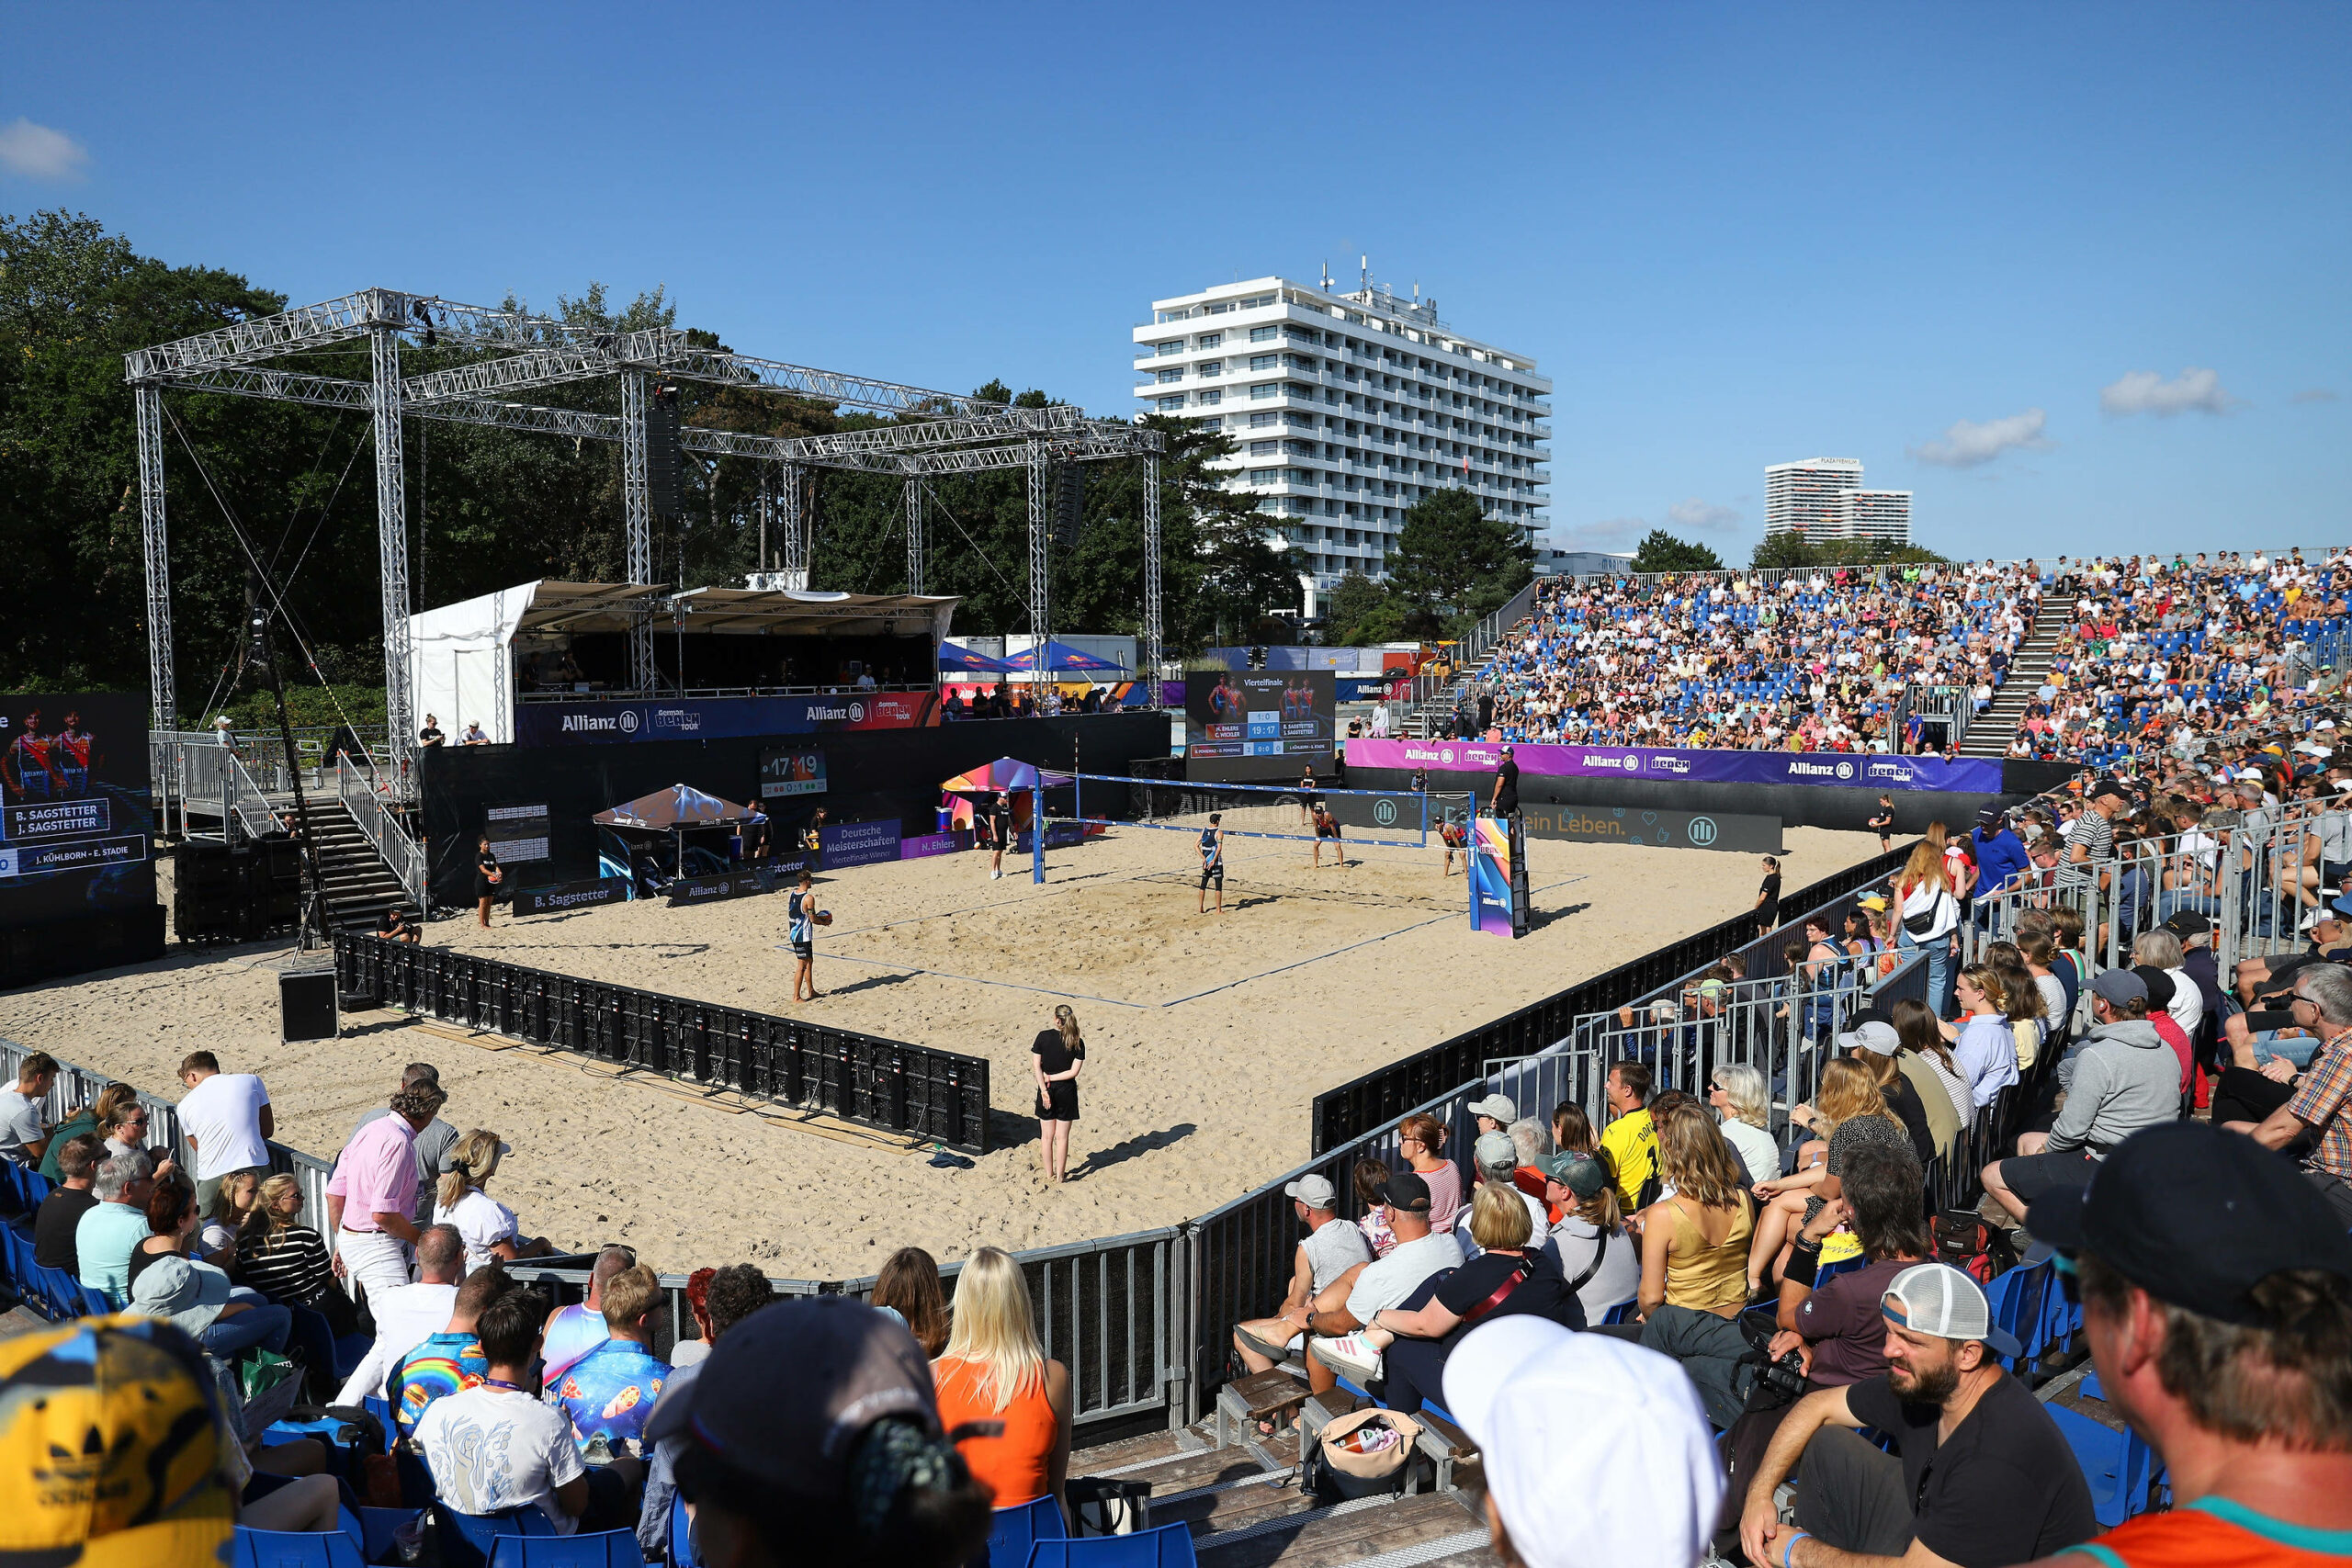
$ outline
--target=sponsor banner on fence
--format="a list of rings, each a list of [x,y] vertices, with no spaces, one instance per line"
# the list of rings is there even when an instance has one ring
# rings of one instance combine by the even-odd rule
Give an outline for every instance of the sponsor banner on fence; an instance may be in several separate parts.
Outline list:
[[[1522,802],[1520,813],[1525,833],[1531,837],[1582,841],[1777,854],[1782,851],[1782,823],[1780,818],[1743,814],[1563,805]]]
[[[831,731],[911,728],[938,723],[934,692],[868,693],[793,697],[736,697],[645,703],[585,699],[519,705],[514,716],[515,741],[526,746],[608,744],[681,739],[734,739]]]
[[[560,912],[626,901],[629,897],[629,882],[624,877],[605,877],[519,889],[514,898],[513,913],[519,916]]]
[[[1947,759],[1925,756],[1600,747],[1519,744],[1513,755],[1523,773],[1536,775],[1767,784],[1806,784],[1887,791],[1910,790],[1996,794],[2003,792],[2002,765],[1998,760]],[[1415,768],[1491,773],[1500,760],[1499,743],[1451,740],[1351,739],[1346,747],[1350,766],[1409,770]]]
[[[930,834],[900,839],[899,859],[922,858],[953,852],[958,848],[955,835],[951,832],[936,832]]]
[[[893,818],[872,821],[829,824],[820,829],[820,858],[822,866],[829,871],[863,864],[895,861],[900,857],[900,820]]]
[[[766,894],[776,890],[784,885],[779,872],[770,871],[738,871],[727,874],[677,879],[667,886],[668,902],[673,908]]]

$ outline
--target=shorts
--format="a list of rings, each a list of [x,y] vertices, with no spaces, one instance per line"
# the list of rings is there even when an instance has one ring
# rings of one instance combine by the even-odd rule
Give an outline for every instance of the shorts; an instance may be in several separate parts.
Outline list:
[[[1337,824],[1326,826],[1318,826],[1316,834],[1317,840],[1339,840],[1342,837]]]
[[[808,941],[794,941],[788,943],[794,956],[797,960],[809,960],[813,958],[813,940]]]
[[[1204,867],[1201,873],[1200,886],[1204,891],[1209,888],[1213,881],[1216,887],[1221,892],[1225,869],[1221,860],[1216,865]]]
[[[2059,1189],[2086,1187],[2098,1168],[2098,1162],[2088,1157],[2079,1148],[2025,1156],[2012,1156],[2000,1162],[2003,1181],[2028,1208],[2040,1197]]]

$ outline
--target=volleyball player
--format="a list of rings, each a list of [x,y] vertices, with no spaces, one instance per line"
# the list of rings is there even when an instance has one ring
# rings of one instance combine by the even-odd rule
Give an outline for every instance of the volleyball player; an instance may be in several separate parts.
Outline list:
[[[787,936],[796,962],[793,999],[797,1002],[819,998],[813,983],[813,932],[821,916],[813,889],[813,877],[805,868],[798,877],[797,886],[787,897]]]
[[[1221,813],[1212,813],[1208,819],[1209,826],[1201,831],[1197,849],[1201,859],[1200,894],[1197,911],[1205,915],[1210,888],[1214,885],[1217,912],[1223,912],[1222,887],[1225,866],[1224,856],[1224,830],[1221,826]]]
[[[1314,822],[1317,811],[1324,804],[1322,795],[1310,762],[1305,765],[1302,778],[1298,786],[1302,812],[1301,826],[1308,826]]]
[[[1464,824],[1449,811],[1441,823],[1441,837],[1445,849],[1445,861],[1442,876],[1450,877],[1457,851],[1462,854],[1465,875],[1470,859],[1467,845],[1468,834]]]
[[[1315,833],[1313,864],[1319,869],[1322,840],[1328,839],[1333,841],[1339,867],[1344,869],[1347,863],[1340,825],[1329,813],[1324,802],[1318,797],[1312,807]]]

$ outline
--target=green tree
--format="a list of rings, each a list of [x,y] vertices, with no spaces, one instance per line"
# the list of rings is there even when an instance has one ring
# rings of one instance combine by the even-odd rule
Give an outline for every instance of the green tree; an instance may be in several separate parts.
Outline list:
[[[1636,573],[1702,571],[1722,570],[1724,563],[1711,547],[1698,543],[1687,542],[1661,529],[1653,529],[1639,544],[1630,569]]]
[[[1751,568],[1758,570],[1832,569],[1888,564],[1945,564],[1945,558],[1923,547],[1869,539],[1837,539],[1811,540],[1794,531],[1769,535],[1759,542],[1751,559]]]
[[[1427,494],[1406,512],[1391,571],[1391,588],[1413,613],[1460,627],[1498,609],[1532,580],[1533,551],[1520,529],[1502,518],[1485,516],[1475,495],[1456,486]]]
[[[1344,575],[1330,593],[1327,615],[1327,638],[1336,645],[1363,647],[1403,638],[1405,612],[1386,587],[1352,570]]]
[[[1767,534],[1758,544],[1751,557],[1751,568],[1758,570],[1802,570],[1818,564],[1815,556],[1803,535],[1792,530]]]

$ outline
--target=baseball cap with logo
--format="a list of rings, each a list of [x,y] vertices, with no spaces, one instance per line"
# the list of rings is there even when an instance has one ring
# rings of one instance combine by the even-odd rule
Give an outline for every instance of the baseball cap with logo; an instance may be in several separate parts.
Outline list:
[[[0,1561],[83,1568],[132,1568],[223,1561],[234,1524],[234,1495],[221,1471],[243,1461],[220,1417],[201,1354],[187,1337],[164,1320],[126,1313],[0,1341]]]
[[[1864,1050],[1882,1056],[1893,1056],[1900,1050],[1900,1035],[1891,1023],[1870,1020],[1858,1022],[1852,1032],[1841,1032],[1836,1037],[1838,1049],[1845,1051]]]
[[[1428,1213],[1432,1206],[1431,1193],[1426,1181],[1419,1174],[1408,1171],[1392,1171],[1383,1184],[1382,1201],[1393,1209],[1414,1213]]]
[[[1284,1194],[1315,1209],[1330,1209],[1336,1201],[1336,1190],[1333,1183],[1323,1176],[1310,1174],[1287,1184],[1284,1189]]]
[[[1939,1263],[1917,1264],[1896,1275],[1883,1297],[1882,1311],[1887,1321],[1916,1332],[1955,1340],[1977,1340],[2000,1356],[2015,1358],[2022,1352],[2015,1337],[1993,1324],[1989,1302],[1975,1281],[1960,1269]]]

